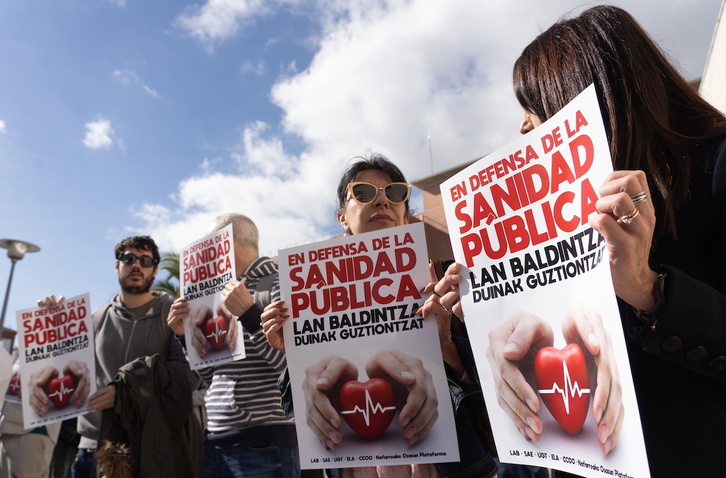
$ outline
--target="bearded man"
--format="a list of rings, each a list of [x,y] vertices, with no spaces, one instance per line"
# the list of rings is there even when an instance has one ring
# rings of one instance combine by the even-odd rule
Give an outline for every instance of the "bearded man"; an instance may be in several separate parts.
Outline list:
[[[96,381],[97,391],[89,398],[88,407],[89,413],[78,418],[78,431],[81,436],[78,452],[72,471],[73,478],[83,478],[95,475],[96,462],[94,458],[97,450],[101,425],[101,411],[112,408],[117,402],[118,380],[114,381],[120,370],[133,361],[158,354],[164,362],[183,362],[188,371],[188,363],[181,345],[167,325],[166,319],[173,299],[166,294],[151,291],[151,287],[158,269],[160,258],[159,249],[150,236],[134,236],[122,240],[115,247],[115,266],[121,290],[110,302],[96,309],[93,314],[96,362]],[[38,302],[40,306],[53,307],[64,300],[62,295],[56,300],[55,296],[49,296]],[[41,416],[47,411],[47,400],[42,393],[35,406]]]

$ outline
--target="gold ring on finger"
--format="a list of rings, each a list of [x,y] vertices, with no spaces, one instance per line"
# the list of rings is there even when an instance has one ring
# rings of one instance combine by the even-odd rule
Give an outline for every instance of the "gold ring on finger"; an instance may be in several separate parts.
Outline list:
[[[622,216],[619,216],[618,221],[624,224],[630,224],[634,218],[636,218],[639,214],[639,210],[636,206],[632,211]]]

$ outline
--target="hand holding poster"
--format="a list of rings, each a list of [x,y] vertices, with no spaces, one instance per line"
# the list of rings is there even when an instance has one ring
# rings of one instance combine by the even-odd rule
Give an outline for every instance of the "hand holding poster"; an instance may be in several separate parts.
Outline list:
[[[184,320],[184,325],[189,363],[192,370],[238,360],[245,357],[243,332],[236,319],[224,306],[220,296],[226,284],[236,278],[232,228],[231,224],[190,244],[181,251],[180,258],[181,278],[180,285],[183,296],[189,301],[190,313]]]
[[[419,223],[365,234],[344,237],[279,251],[281,297],[285,299],[290,315],[284,326],[285,347],[295,408],[301,464],[302,469],[327,467],[344,468],[363,466],[459,461],[457,438],[435,318],[424,319],[414,314],[425,301],[421,291],[430,280],[423,225]],[[410,420],[425,416],[427,421],[434,420],[432,427],[421,441],[408,445],[403,430]],[[322,428],[329,425],[328,416],[335,416],[343,440],[339,444],[331,443]]]
[[[584,476],[648,477],[649,473],[635,395],[603,238],[587,224],[590,216],[596,213],[597,189],[613,169],[594,86],[590,87],[541,126],[477,162],[440,185],[455,259],[462,264],[461,300],[501,461],[554,468]]]
[[[95,354],[93,328],[90,310],[90,295],[86,293],[66,300],[58,306],[50,308],[36,307],[17,311],[17,322],[19,326],[19,353],[21,392],[24,426],[28,429],[82,415],[87,412],[87,400],[95,391]]]

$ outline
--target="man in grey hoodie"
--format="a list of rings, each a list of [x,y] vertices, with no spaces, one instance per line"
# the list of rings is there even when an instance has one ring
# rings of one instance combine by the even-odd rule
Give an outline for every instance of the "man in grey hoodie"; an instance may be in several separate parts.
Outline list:
[[[115,266],[121,291],[108,303],[95,310],[93,314],[96,360],[96,393],[90,397],[88,404],[89,413],[78,418],[78,430],[81,437],[77,457],[72,470],[72,477],[77,478],[93,477],[94,455],[98,446],[97,442],[101,420],[101,411],[113,407],[116,400],[116,387],[111,383],[121,367],[138,358],[158,354],[166,361],[186,361],[183,349],[167,325],[166,320],[173,298],[162,293],[152,292],[151,287],[158,269],[160,258],[159,249],[150,236],[134,236],[123,240],[115,246]],[[41,414],[47,412],[47,397],[37,397],[36,410]],[[39,301],[39,305],[53,307],[58,303],[53,295]]]

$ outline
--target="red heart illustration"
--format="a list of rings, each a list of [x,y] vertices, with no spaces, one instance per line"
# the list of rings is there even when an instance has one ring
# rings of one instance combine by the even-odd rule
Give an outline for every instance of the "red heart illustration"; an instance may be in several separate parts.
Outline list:
[[[21,387],[20,376],[16,374],[17,375],[13,375],[10,381],[7,392],[10,395],[16,396],[20,395]]]
[[[349,381],[342,385],[339,395],[340,411],[345,421],[351,429],[361,437],[374,440],[385,432],[394,418],[396,411],[395,398],[393,390],[387,381],[379,378],[374,378],[365,382]]]
[[[219,315],[219,316],[207,318],[203,324],[202,329],[207,340],[214,350],[217,351],[221,350],[224,344],[228,329],[227,320],[223,315]]]
[[[580,431],[587,417],[590,398],[589,380],[586,361],[582,350],[578,345],[573,343],[561,350],[551,347],[542,348],[535,357],[534,368],[536,385],[539,393],[545,405],[558,424],[568,433],[574,435]]]
[[[67,406],[76,387],[76,379],[71,373],[63,376],[50,379],[44,387],[47,396],[52,401],[56,408],[60,409]]]

